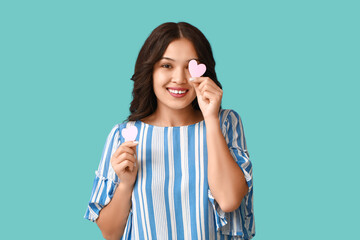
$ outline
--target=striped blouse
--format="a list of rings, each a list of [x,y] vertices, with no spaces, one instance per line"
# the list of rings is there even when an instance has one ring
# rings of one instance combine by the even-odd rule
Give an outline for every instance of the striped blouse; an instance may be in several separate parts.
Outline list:
[[[220,109],[219,116],[222,132],[232,156],[243,172],[249,188],[238,209],[228,213],[223,212],[211,193],[208,185],[207,174],[207,149],[205,120],[188,126],[166,127],[155,126],[138,121],[131,121],[115,125],[112,129],[107,138],[93,184],[90,200],[84,218],[95,222],[102,208],[110,202],[119,183],[119,179],[113,169],[110,162],[111,156],[124,140],[121,131],[125,127],[135,125],[139,131],[136,139],[139,143],[137,147],[138,172],[131,199],[132,204],[122,239],[251,239],[255,234],[253,206],[253,192],[252,167],[247,150],[242,123],[238,113],[229,109]]]

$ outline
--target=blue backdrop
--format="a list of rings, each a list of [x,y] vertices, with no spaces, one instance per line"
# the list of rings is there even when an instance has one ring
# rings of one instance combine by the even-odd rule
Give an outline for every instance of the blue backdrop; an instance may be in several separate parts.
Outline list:
[[[254,169],[254,198],[256,229],[255,239],[353,239],[357,234],[360,198],[358,189],[360,160],[357,148],[359,144],[359,97],[360,63],[359,2],[347,0],[259,1],[181,1],[32,1],[0,1],[0,29],[1,179],[1,239],[101,239],[101,234],[96,225],[83,218],[90,195],[95,171],[98,165],[107,134],[115,124],[121,122],[128,116],[132,87],[131,78],[138,52],[151,31],[163,22],[174,21],[186,21],[198,27],[208,38],[212,46],[216,62],[216,70],[224,91],[222,107],[236,110],[242,118],[249,150]]]

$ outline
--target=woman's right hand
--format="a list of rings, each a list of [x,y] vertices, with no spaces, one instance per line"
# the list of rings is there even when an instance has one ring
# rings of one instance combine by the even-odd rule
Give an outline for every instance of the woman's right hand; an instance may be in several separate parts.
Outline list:
[[[119,178],[121,183],[129,187],[133,187],[135,183],[136,178],[138,169],[138,166],[136,154],[136,147],[138,143],[139,142],[128,141],[127,142],[123,142],[114,153],[112,156],[110,161],[113,168],[115,172]]]

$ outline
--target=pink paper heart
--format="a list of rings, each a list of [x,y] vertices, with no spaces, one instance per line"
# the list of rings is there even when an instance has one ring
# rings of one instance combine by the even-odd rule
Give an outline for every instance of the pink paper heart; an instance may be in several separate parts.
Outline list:
[[[198,65],[196,60],[192,60],[190,61],[188,66],[191,77],[200,77],[205,73],[206,69],[206,68],[205,64],[200,64]]]
[[[129,126],[129,127],[122,129],[121,133],[125,139],[125,143],[127,141],[134,141],[136,138],[138,131],[137,127],[133,126]]]

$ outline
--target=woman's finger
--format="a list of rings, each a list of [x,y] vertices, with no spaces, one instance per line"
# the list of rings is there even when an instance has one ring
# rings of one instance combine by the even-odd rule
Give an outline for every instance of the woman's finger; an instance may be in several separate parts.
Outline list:
[[[195,82],[193,82],[191,83],[195,90],[197,96],[201,95],[201,90],[200,92],[199,85],[201,83]]]
[[[117,157],[123,152],[127,152],[131,154],[135,154],[134,148],[135,150],[138,143],[138,142],[131,141],[127,141],[127,142],[122,143],[114,153],[113,156]]]
[[[137,154],[136,147],[138,146],[132,146],[134,147],[130,147],[134,152],[135,156],[137,156]]]
[[[215,93],[219,92],[219,90],[213,86],[211,85],[205,85],[201,87],[199,85],[199,88],[202,95],[206,90],[208,92]]]
[[[126,160],[122,162],[121,162],[118,167],[118,168],[121,172],[125,172],[127,169],[127,168],[131,171],[133,171],[134,167],[134,163],[130,161]]]
[[[217,92],[221,92],[221,88],[220,87],[216,85],[214,81],[208,77],[199,77],[197,78],[193,78],[195,79],[192,83],[194,87],[197,94],[201,94],[205,91],[210,91],[215,93]]]
[[[216,86],[214,85],[218,86],[216,84],[211,78],[207,77],[197,77],[193,78],[189,78],[194,80],[190,80],[191,83],[202,84],[205,82],[206,84],[210,84]]]
[[[208,102],[215,100],[217,96],[216,94],[211,92],[205,91],[202,95],[204,101],[210,101]]]
[[[122,153],[119,157],[113,159],[114,164],[119,164],[124,161],[127,160],[128,160],[134,163],[137,161],[133,154],[132,154],[126,152]]]
[[[205,89],[203,88],[213,89],[216,91],[220,90],[221,88],[214,83],[216,82],[214,82],[209,78],[204,79],[199,85],[198,88],[201,90]]]
[[[195,83],[200,83],[205,80],[206,77],[193,77],[189,79],[190,82]]]

